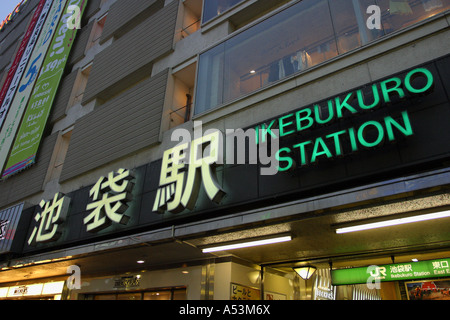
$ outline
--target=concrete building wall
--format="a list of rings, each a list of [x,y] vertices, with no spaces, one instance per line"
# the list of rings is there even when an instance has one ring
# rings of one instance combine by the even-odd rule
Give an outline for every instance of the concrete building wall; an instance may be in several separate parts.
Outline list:
[[[103,100],[109,99],[126,88],[150,75],[153,62],[160,57],[168,53],[172,50],[178,3],[174,0],[172,3],[155,13],[128,32],[126,37],[121,37],[116,40],[107,48],[95,56],[93,63],[93,67],[83,99],[83,105],[95,98]]]
[[[163,104],[164,102],[168,71],[166,70],[153,77],[143,81],[97,108],[93,111],[76,122],[61,176],[61,181],[73,178],[115,160],[137,152],[141,149],[152,145],[158,142]]]

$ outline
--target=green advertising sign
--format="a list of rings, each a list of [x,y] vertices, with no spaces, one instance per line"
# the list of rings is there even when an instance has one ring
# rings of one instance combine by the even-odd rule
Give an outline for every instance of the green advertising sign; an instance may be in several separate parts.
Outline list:
[[[80,19],[87,4],[87,0],[70,0],[63,9],[63,15],[57,26],[56,32],[51,43],[42,66],[42,68],[28,103],[27,108],[3,173],[1,178],[5,178],[31,165],[35,162],[36,156],[50,111],[60,83],[77,31],[73,22]]]
[[[372,266],[356,268],[332,270],[332,285],[343,285],[358,284],[393,281],[405,280],[424,279],[446,277],[450,277],[450,258],[443,259],[415,262],[411,262],[376,266]]]

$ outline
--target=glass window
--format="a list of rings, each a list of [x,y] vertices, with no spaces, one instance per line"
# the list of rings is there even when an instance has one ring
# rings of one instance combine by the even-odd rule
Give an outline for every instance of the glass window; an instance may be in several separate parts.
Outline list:
[[[203,13],[203,20],[202,22],[204,23],[221,14],[230,8],[243,1],[244,0],[205,0],[204,2]]]
[[[172,289],[155,290],[140,292],[113,293],[98,294],[92,295],[87,295],[85,300],[149,300],[185,300],[187,297],[186,288],[170,288]]]
[[[198,114],[245,95],[298,72],[304,71],[312,66],[365,45],[385,35],[435,15],[450,8],[450,0],[303,0],[247,29],[200,55],[199,61],[194,114]],[[369,24],[375,12],[368,10],[370,6],[376,6],[379,14],[376,24]]]
[[[116,295],[114,294],[105,294],[103,295],[96,295],[94,296],[94,300],[116,300]]]
[[[426,19],[446,10],[450,7],[450,0],[376,0],[381,9],[382,15],[382,22],[383,28],[387,34],[388,33],[404,28],[418,22]]]
[[[177,289],[173,290],[172,300],[187,300],[187,296],[186,289]]]

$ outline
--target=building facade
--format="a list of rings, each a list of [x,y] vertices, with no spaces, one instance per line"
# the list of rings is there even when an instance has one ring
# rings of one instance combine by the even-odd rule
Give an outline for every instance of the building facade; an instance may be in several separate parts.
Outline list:
[[[0,243],[0,299],[127,300],[363,300],[447,299],[450,286],[450,143],[450,28],[450,0],[204,0],[24,0],[0,31],[0,71],[2,88],[0,215],[2,233]]]

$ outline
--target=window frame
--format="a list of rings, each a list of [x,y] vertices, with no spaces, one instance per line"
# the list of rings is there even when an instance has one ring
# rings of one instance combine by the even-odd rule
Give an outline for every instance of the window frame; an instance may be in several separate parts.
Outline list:
[[[377,45],[381,42],[387,41],[401,34],[408,32],[409,30],[417,28],[424,24],[429,23],[434,20],[439,18],[450,10],[449,8],[420,20],[416,22],[389,32],[385,31],[383,17],[381,22],[383,35],[344,53],[338,53],[336,56],[316,64],[311,67],[299,72],[296,72],[288,76],[261,87],[254,91],[236,97],[226,101],[223,101],[215,106],[197,113],[196,114],[198,97],[197,95],[198,85],[199,69],[201,65],[200,56],[205,53],[221,45],[225,45],[226,42],[253,27],[267,20],[283,11],[305,0],[296,0],[287,3],[277,8],[272,11],[230,34],[208,47],[200,51],[197,55],[197,67],[195,79],[195,90],[192,105],[192,120],[199,118],[235,102],[257,93],[274,87],[282,83],[330,63],[332,63],[338,59],[342,59],[351,54]],[[224,88],[219,89],[223,95]],[[245,2],[243,1],[236,5],[237,6]],[[331,16],[331,8],[329,8]],[[333,24],[333,16],[331,20]]]

